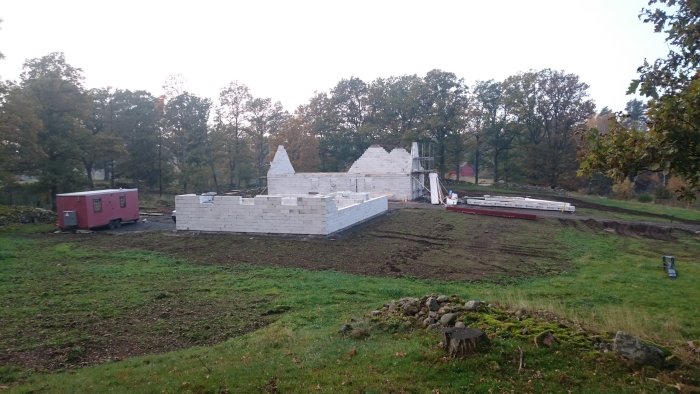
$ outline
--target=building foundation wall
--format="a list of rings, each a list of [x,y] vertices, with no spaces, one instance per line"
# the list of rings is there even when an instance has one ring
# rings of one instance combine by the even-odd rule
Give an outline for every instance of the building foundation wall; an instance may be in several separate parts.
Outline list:
[[[215,196],[209,200],[202,201],[199,196],[192,194],[175,196],[177,214],[176,230],[221,232],[328,235],[387,212],[388,202],[386,196],[371,197],[369,193],[342,192],[325,195],[260,195],[253,198],[244,198],[237,196]]]

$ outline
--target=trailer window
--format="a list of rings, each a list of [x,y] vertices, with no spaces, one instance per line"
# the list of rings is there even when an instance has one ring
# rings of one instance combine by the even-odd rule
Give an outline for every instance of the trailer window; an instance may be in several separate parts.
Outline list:
[[[125,208],[126,206],[126,197],[125,195],[121,195],[120,197],[119,195],[119,202],[120,208]]]
[[[92,200],[93,202],[93,211],[96,212],[100,212],[102,211],[102,207],[101,198],[97,198]]]

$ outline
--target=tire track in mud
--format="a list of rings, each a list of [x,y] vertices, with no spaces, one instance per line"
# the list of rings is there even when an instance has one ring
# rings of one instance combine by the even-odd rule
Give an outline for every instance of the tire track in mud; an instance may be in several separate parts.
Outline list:
[[[454,243],[454,239],[443,235],[437,236],[431,234],[442,234],[453,229],[452,225],[436,221],[429,230],[430,234],[401,231],[386,229],[378,229],[370,231],[367,235],[380,239],[391,239],[405,242],[406,244],[390,255],[384,263],[382,270],[393,275],[401,275],[407,264],[414,264],[418,262],[425,253],[434,250],[441,250],[449,248]]]
[[[548,248],[516,245],[502,245],[496,248],[498,251],[506,253],[517,256],[538,257],[554,259],[563,258],[560,254]]]
[[[388,234],[380,232],[373,232],[371,235],[378,238],[384,238],[395,239],[413,242],[429,246],[444,246],[449,245],[448,239],[445,239],[444,242],[437,242],[433,239],[424,236],[408,234],[398,235]]]

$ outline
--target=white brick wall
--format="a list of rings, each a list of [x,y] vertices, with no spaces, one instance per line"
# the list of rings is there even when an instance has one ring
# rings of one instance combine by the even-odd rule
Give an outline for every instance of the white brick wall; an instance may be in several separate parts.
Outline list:
[[[348,171],[349,174],[365,174],[410,173],[412,168],[412,155],[402,148],[395,148],[389,153],[383,148],[379,146],[371,146],[365,151],[361,157],[356,160]]]
[[[295,172],[290,160],[286,151],[281,144],[278,148],[268,171],[269,174],[294,174]]]
[[[413,181],[410,173],[400,174],[383,174],[363,175],[344,173],[298,173],[286,175],[268,175],[268,193],[273,194],[305,194],[312,193],[327,194],[344,191],[359,192],[367,192],[374,196],[385,195],[391,200],[399,201],[412,200],[420,196],[421,188],[417,181]]]
[[[370,197],[369,193],[354,193],[346,192],[329,195],[299,195],[295,196],[285,195],[261,195],[251,199],[229,196],[215,196],[212,203],[200,203],[198,196],[193,194],[176,196],[177,221],[176,230],[187,230],[229,232],[326,235],[346,228],[388,211],[388,204],[386,196]]]
[[[367,192],[374,196],[385,195],[391,200],[401,201],[412,200],[421,196],[423,191],[420,181],[412,179],[412,167],[421,167],[414,162],[412,154],[401,148],[394,149],[389,154],[384,148],[377,146],[372,146],[356,161],[347,173],[295,173],[284,148],[279,146],[268,173],[268,191],[271,195],[292,194],[305,194],[312,193],[327,194],[344,191],[359,192]]]

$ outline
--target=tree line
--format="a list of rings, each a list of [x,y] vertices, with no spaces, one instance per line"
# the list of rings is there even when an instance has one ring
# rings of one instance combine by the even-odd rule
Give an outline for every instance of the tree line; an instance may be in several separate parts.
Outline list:
[[[103,170],[111,186],[122,183],[163,192],[221,191],[263,184],[273,147],[284,144],[297,171],[344,171],[372,144],[408,147],[415,140],[433,145],[436,168],[442,175],[468,161],[479,172],[487,171],[496,180],[520,181],[553,186],[575,186],[578,139],[576,132],[594,114],[594,104],[588,97],[588,86],[573,74],[549,69],[525,71],[500,81],[481,81],[470,87],[453,73],[434,69],[422,77],[410,75],[377,79],[369,83],[354,77],[342,80],[329,91],[318,93],[291,114],[271,99],[254,97],[246,85],[235,81],[221,89],[217,102],[183,90],[173,80],[166,84],[166,94],[156,96],[149,92],[107,88],[85,89],[81,70],[67,63],[62,53],[54,53],[25,62],[19,82],[5,81],[2,86],[0,108],[0,182],[7,187],[21,174],[37,176],[37,188],[53,194],[94,187],[93,170]]]
[[[588,98],[588,87],[577,75],[550,69],[521,72],[501,80],[478,81],[471,87],[454,73],[436,69],[423,76],[407,75],[382,78],[369,82],[353,77],[341,80],[329,91],[317,93],[291,113],[269,98],[254,97],[246,85],[235,81],[222,88],[216,102],[183,90],[174,79],[166,82],[164,94],[108,88],[85,89],[81,70],[67,63],[61,52],[26,61],[18,81],[0,81],[0,191],[16,186],[18,176],[32,176],[38,181],[30,187],[52,196],[59,192],[95,187],[94,170],[102,170],[111,186],[126,185],[167,192],[222,191],[263,184],[274,146],[284,144],[297,171],[345,171],[371,144],[408,148],[413,140],[432,146],[436,169],[443,175],[467,162],[474,168],[476,180],[486,172],[492,179],[571,188],[638,179],[640,174],[652,172],[679,177],[683,181],[677,189],[681,197],[692,200],[700,188],[699,88],[700,84],[700,11],[695,0],[679,0],[671,9],[664,0],[651,0],[639,17],[667,36],[670,50],[667,58],[643,63],[629,89],[649,97],[649,106],[638,100],[629,101],[625,112],[614,113],[606,107],[596,115],[594,103]]]
[[[580,175],[592,177],[602,174],[615,180],[634,179],[644,172],[654,172],[678,177],[681,181],[672,189],[681,200],[694,201],[700,191],[700,0],[650,0],[639,16],[644,22],[652,24],[656,33],[665,33],[669,51],[666,57],[651,62],[645,61],[638,69],[639,77],[630,84],[628,93],[638,92],[649,99],[644,115],[646,121],[644,125],[629,121],[631,112],[615,114],[609,117],[604,128],[594,127],[587,133],[583,151]]]

